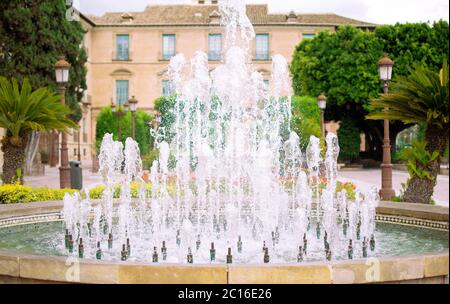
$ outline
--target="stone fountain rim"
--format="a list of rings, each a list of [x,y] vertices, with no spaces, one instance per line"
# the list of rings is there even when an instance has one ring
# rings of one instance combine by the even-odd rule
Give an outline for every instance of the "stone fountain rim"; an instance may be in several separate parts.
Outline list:
[[[325,262],[307,262],[300,264],[239,264],[225,265],[203,264],[185,265],[164,263],[156,265],[142,262],[121,262],[101,261],[63,257],[24,254],[7,251],[0,251],[0,282],[23,282],[98,283],[202,283],[217,284],[248,283],[285,283],[289,284],[308,283],[366,283],[410,281],[417,282],[444,282],[449,274],[449,253],[445,252],[396,257],[387,257]],[[445,207],[408,203],[381,202],[377,209],[377,214],[395,218],[410,218],[445,224],[448,230],[449,209]],[[8,219],[14,217],[56,213],[61,211],[64,204],[60,201],[19,204],[0,205],[0,219]],[[71,281],[71,272],[75,265],[79,265],[79,280]]]

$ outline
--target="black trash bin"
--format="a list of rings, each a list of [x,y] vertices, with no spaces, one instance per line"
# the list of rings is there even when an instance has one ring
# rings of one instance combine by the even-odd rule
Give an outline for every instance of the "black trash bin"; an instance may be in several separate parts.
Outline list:
[[[74,189],[82,189],[82,173],[81,162],[77,161],[71,161],[69,162],[70,166],[70,170],[71,188]]]

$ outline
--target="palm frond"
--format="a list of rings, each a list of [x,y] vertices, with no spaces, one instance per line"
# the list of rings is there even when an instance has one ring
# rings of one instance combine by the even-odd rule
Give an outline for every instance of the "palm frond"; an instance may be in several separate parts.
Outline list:
[[[378,98],[371,101],[370,105],[374,112],[367,115],[367,119],[382,119],[399,120],[408,123],[425,123],[434,125],[440,128],[444,128],[449,123],[449,93],[448,70],[448,63],[444,61],[443,66],[440,72],[434,71],[422,66],[416,65],[408,76],[399,76],[397,80],[392,83],[389,94],[383,95]]]
[[[16,79],[9,81],[5,77],[0,77],[0,127],[7,129],[12,135],[21,137],[32,130],[40,131],[54,129],[63,131],[69,128],[78,128],[78,125],[66,117],[71,113],[69,108],[60,103],[60,97],[44,88],[39,88],[33,91],[28,79],[24,79],[21,89],[19,89],[19,85]]]

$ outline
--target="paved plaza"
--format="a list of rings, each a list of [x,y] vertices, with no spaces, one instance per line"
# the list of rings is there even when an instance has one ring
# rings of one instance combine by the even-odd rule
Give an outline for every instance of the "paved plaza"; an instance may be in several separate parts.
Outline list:
[[[368,191],[372,186],[380,187],[381,179],[381,170],[375,169],[363,169],[365,170],[339,171],[339,180],[343,182],[351,182],[355,184],[363,191]],[[59,172],[57,168],[52,168],[47,166],[45,169],[45,176],[29,176],[25,177],[25,183],[33,187],[38,187],[59,188]],[[449,175],[439,175],[433,198],[438,205],[449,206]],[[103,184],[99,174],[91,172],[90,168],[83,168],[83,187],[90,188]],[[403,171],[393,170],[393,186],[398,196],[401,189],[401,183],[405,183],[408,178],[408,173]]]
[[[340,171],[338,176],[340,181],[347,182],[351,182],[357,185],[362,191],[368,191],[372,186],[381,187],[381,170],[377,169],[364,169],[366,170],[344,171]],[[437,184],[434,190],[433,198],[436,202],[437,205],[449,206],[449,175],[438,175]],[[402,188],[401,184],[406,182],[409,176],[407,172],[403,171],[393,170],[393,187],[397,195],[399,194]]]

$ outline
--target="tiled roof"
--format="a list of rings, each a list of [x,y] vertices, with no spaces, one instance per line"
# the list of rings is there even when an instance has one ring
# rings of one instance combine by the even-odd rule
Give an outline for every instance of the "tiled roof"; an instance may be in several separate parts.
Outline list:
[[[215,12],[219,12],[218,5],[150,5],[142,12],[136,12],[106,13],[102,16],[87,16],[91,21],[97,25],[101,26],[134,25],[151,25],[155,26],[160,25],[207,25],[211,24]],[[288,21],[288,14],[269,14],[267,4],[261,5],[247,5],[247,14],[253,25],[275,25],[289,24],[312,25],[331,25],[335,26],[342,25],[352,25],[360,27],[375,27],[375,24],[360,21],[333,14],[297,14],[297,22]]]

